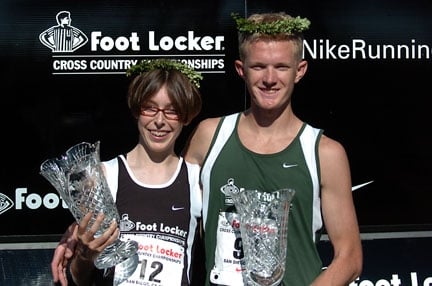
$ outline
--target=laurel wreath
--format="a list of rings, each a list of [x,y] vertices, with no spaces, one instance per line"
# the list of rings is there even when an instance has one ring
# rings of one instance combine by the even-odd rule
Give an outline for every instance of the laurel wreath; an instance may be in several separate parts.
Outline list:
[[[184,75],[188,77],[192,84],[194,84],[198,89],[200,86],[200,81],[204,78],[201,74],[188,65],[187,65],[175,60],[165,59],[152,59],[150,60],[146,59],[141,61],[137,64],[132,66],[126,71],[126,75],[130,77],[131,76],[138,75],[144,72],[148,72],[149,71],[158,69],[163,70],[177,70],[184,74]]]
[[[274,22],[259,23],[246,19],[242,17],[237,13],[231,13],[231,15],[236,22],[238,31],[244,33],[248,33],[252,34],[257,33],[263,34],[274,35],[282,33],[289,34],[294,34],[301,33],[309,28],[311,22],[306,18],[302,18],[298,16],[293,18],[273,21]]]

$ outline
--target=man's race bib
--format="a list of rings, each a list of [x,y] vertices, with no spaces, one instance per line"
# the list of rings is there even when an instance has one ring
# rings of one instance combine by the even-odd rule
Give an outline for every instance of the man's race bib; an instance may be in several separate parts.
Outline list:
[[[138,242],[138,250],[139,262],[135,271],[125,282],[121,283],[121,286],[135,285],[154,286],[177,286],[181,285],[184,257],[184,248],[178,244],[141,235],[127,234],[122,234],[121,237],[124,241],[131,239]]]
[[[244,260],[241,260],[244,256],[240,231],[240,222],[238,214],[229,212],[219,212],[217,235],[217,240],[215,254],[215,264],[210,274],[210,281],[215,284],[239,286],[243,285],[242,271],[244,270]]]

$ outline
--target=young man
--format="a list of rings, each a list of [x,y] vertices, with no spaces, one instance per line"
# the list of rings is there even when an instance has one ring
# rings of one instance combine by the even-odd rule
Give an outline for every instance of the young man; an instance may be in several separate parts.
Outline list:
[[[237,73],[245,81],[251,100],[250,108],[246,111],[219,118],[206,119],[199,124],[186,149],[185,160],[201,165],[201,181],[203,188],[203,217],[207,275],[205,285],[247,285],[242,276],[243,254],[241,241],[235,237],[239,226],[232,221],[236,219],[232,202],[224,190],[228,188],[270,191],[291,188],[296,192],[291,206],[288,227],[286,269],[282,284],[287,286],[324,285],[347,285],[359,276],[362,268],[362,250],[357,220],[352,197],[349,163],[343,145],[322,134],[322,130],[311,127],[295,115],[291,103],[294,87],[306,73],[308,63],[303,58],[303,40],[302,31],[309,27],[308,19],[293,18],[283,13],[254,14],[247,19],[235,17],[239,32],[239,49],[240,59],[235,62]],[[316,246],[324,225],[334,249],[334,258],[324,271]]]

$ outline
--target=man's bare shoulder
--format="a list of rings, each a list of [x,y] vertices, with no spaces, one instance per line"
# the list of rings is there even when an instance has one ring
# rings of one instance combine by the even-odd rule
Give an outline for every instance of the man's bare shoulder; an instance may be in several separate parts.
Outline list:
[[[192,141],[197,141],[201,142],[198,144],[210,144],[211,141],[216,131],[219,122],[221,118],[222,117],[216,117],[214,118],[208,118],[200,122],[197,127],[192,137]]]
[[[350,175],[348,157],[344,147],[340,142],[329,137],[323,135],[320,141],[319,146],[319,157],[321,176],[321,183],[323,189],[341,189],[340,187],[341,183],[347,189],[351,189]]]
[[[221,118],[222,117],[216,117],[212,118],[208,118],[203,120],[198,124],[197,131],[199,130],[200,132],[209,133],[213,136],[214,133]]]
[[[200,122],[193,133],[187,146],[184,155],[185,159],[189,162],[194,163],[201,165],[210,147],[211,142],[214,135],[219,122],[221,118],[219,117],[205,119]]]
[[[344,156],[346,155],[344,146],[338,141],[327,136],[323,134],[320,140],[319,147],[320,158],[328,158],[330,159],[335,156],[339,157],[340,156]]]

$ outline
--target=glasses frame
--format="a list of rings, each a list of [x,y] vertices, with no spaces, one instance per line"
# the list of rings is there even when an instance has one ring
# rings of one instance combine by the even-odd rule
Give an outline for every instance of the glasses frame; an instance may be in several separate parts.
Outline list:
[[[154,106],[143,106],[142,108],[141,106],[141,110],[140,114],[147,117],[156,117],[159,112],[162,112],[164,116],[167,120],[173,120],[177,121],[179,120],[179,116],[178,111],[172,108],[161,108]]]

